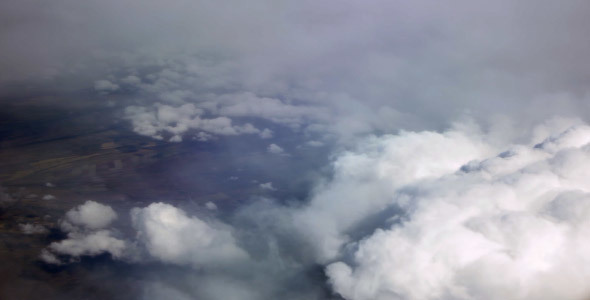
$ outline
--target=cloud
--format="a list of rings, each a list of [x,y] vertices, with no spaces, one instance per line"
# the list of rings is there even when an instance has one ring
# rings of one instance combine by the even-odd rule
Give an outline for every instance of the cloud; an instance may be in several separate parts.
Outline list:
[[[43,225],[37,224],[26,223],[24,224],[19,224],[20,229],[23,233],[28,235],[33,234],[43,234],[48,232],[47,227],[46,229]]]
[[[266,128],[260,132],[259,136],[263,139],[268,139],[273,137],[273,133],[270,129]]]
[[[179,142],[183,140],[182,136],[190,131],[198,132],[194,137],[200,140],[206,140],[211,137],[211,134],[218,135],[231,135],[252,134],[261,133],[261,131],[248,123],[241,125],[233,125],[232,120],[226,117],[206,118],[201,117],[203,110],[198,108],[194,104],[187,103],[178,107],[162,104],[157,104],[150,108],[134,106],[127,107],[126,112],[126,117],[132,122],[134,131],[140,134],[152,137],[158,139],[162,139],[164,134],[171,135],[168,141],[175,142]]]
[[[351,300],[378,299],[587,299],[590,290],[584,282],[590,271],[582,267],[590,262],[586,249],[590,247],[585,237],[590,229],[588,220],[590,187],[585,180],[589,174],[587,168],[590,163],[590,127],[584,125],[571,128],[562,133],[550,137],[536,146],[517,145],[495,157],[474,160],[460,169],[446,171],[432,177],[416,177],[390,192],[385,204],[399,207],[400,213],[387,215],[391,218],[390,224],[376,230],[365,238],[351,244],[352,256],[350,262],[337,262],[327,266],[327,274],[336,292]],[[379,165],[390,174],[408,174],[386,167],[388,162],[415,169],[415,162],[394,158],[383,151],[378,155],[383,159]],[[438,160],[465,150],[465,145],[455,144],[441,153]],[[417,152],[414,157],[427,160],[438,155]]]
[[[268,183],[263,183],[259,184],[259,187],[264,190],[273,191],[277,190],[276,189],[275,187],[274,189],[272,182],[266,182]]]
[[[68,0],[53,1],[49,6],[37,5],[35,0],[27,0],[15,5],[2,4],[0,19],[6,20],[8,30],[1,32],[0,82],[40,82],[58,89],[72,86],[110,91],[120,88],[117,99],[125,107],[141,107],[153,115],[156,102],[178,108],[189,103],[206,112],[202,119],[229,118],[236,124],[264,122],[301,132],[327,136],[347,145],[353,144],[351,139],[375,132],[393,132],[401,128],[412,130],[442,130],[451,121],[466,113],[490,127],[500,115],[516,120],[525,128],[556,114],[587,118],[588,71],[578,62],[587,60],[590,47],[586,35],[588,2],[577,0],[559,6],[550,1],[498,1],[484,4],[461,0],[452,0],[452,10],[431,2],[377,1],[370,3],[343,1],[335,5],[306,1],[270,4],[265,0],[255,0],[248,7],[236,0],[229,5],[199,1],[174,0],[169,6],[153,1],[90,1],[72,6]],[[168,130],[159,128],[157,120],[140,126],[129,117],[137,132],[157,138]],[[193,137],[183,134],[169,134],[176,141]],[[79,26],[79,20],[85,20],[85,26]]]
[[[457,129],[452,129],[442,133],[432,132],[403,132],[398,135],[372,136],[359,143],[355,150],[342,153],[333,162],[334,175],[332,180],[316,188],[311,201],[306,207],[294,213],[295,222],[301,233],[315,249],[317,260],[321,262],[329,261],[337,257],[342,246],[350,240],[349,232],[357,230],[364,226],[375,226],[373,223],[363,224],[383,211],[390,210],[391,198],[395,196],[399,189],[415,181],[432,179],[455,171],[471,160],[484,158],[494,152],[494,147],[485,142],[477,131],[467,132]],[[315,228],[311,232],[308,228]],[[366,230],[374,229],[370,227]]]
[[[39,257],[40,260],[48,264],[56,265],[60,265],[63,264],[62,261],[57,258],[55,254],[52,253],[46,249],[43,249],[40,254]]]
[[[222,95],[215,101],[219,107],[218,112],[221,115],[239,117],[257,117],[269,120],[279,124],[284,124],[296,128],[298,128],[306,123],[306,119],[316,121],[328,119],[328,113],[326,109],[316,106],[301,104],[297,105],[287,104],[278,99],[264,97],[260,97],[250,92],[238,94]]]
[[[99,254],[108,253],[114,258],[121,259],[127,256],[131,246],[123,239],[117,237],[115,231],[107,228],[113,221],[117,219],[117,215],[111,207],[97,202],[88,200],[83,204],[69,210],[60,222],[61,231],[67,232],[67,238],[57,242],[52,242],[45,250],[44,248],[39,258],[45,262],[51,264],[60,264],[65,263],[57,256],[69,256],[69,259],[74,261],[82,256],[94,256]]]
[[[210,210],[217,210],[218,208],[216,204],[210,201],[206,203],[205,202],[205,207]]]
[[[93,91],[121,111],[136,133],[169,142],[208,141],[220,136],[248,135],[257,138],[297,135],[303,145],[324,146],[333,156],[333,176],[326,176],[296,204],[272,204],[240,208],[251,213],[238,225],[188,214],[176,207],[137,208],[134,224],[142,233],[140,240],[124,239],[113,229],[108,212],[86,215],[79,207],[62,221],[73,256],[104,252],[120,253],[119,241],[135,241],[154,260],[200,268],[206,265],[204,255],[218,248],[203,241],[209,238],[237,253],[242,251],[263,261],[254,280],[241,275],[251,262],[196,278],[201,291],[212,291],[205,296],[184,286],[178,297],[197,294],[203,298],[231,298],[227,294],[256,299],[285,297],[270,286],[253,292],[248,286],[285,284],[277,276],[306,277],[294,269],[333,263],[327,270],[335,291],[349,299],[397,299],[494,298],[576,298],[584,292],[564,256],[568,256],[572,265],[585,265],[584,256],[565,249],[585,249],[585,244],[574,242],[581,226],[574,220],[585,219],[583,170],[587,129],[581,125],[561,134],[557,129],[570,121],[537,127],[530,142],[531,127],[557,114],[589,121],[589,54],[587,1],[575,0],[565,3],[543,0],[477,2],[454,0],[444,5],[430,1],[328,1],[231,1],[224,3],[205,1],[84,1],[56,0],[44,6],[33,0],[24,0],[17,3],[0,3],[0,19],[5,30],[0,31],[0,93],[15,93],[18,100],[26,90],[87,97],[70,91]],[[476,121],[446,130],[452,121],[466,116]],[[266,149],[272,153],[291,153],[290,143]],[[196,240],[204,243],[169,246],[167,241]],[[553,247],[526,247],[546,244],[535,239],[545,233]],[[163,211],[179,217],[168,229]],[[47,261],[59,261],[52,249],[42,252]],[[9,195],[0,191],[0,206],[13,202]],[[407,260],[387,256],[407,248]],[[555,264],[538,276],[546,257]],[[558,269],[565,276],[553,278]],[[220,282],[232,282],[227,290]],[[190,232],[203,233],[195,239]],[[67,254],[67,247],[55,247]],[[538,287],[540,295],[529,291]]]
[[[113,92],[118,90],[119,88],[119,86],[118,85],[113,83],[108,80],[96,80],[94,84],[94,89],[100,92],[107,93]]]
[[[117,215],[111,207],[89,200],[83,204],[68,211],[65,216],[64,221],[62,224],[62,228],[68,228],[72,226],[81,226],[87,229],[100,229],[105,228],[110,225],[113,221],[117,219]]]
[[[79,222],[64,241],[52,243],[41,255],[46,262],[63,263],[56,255],[83,256],[110,252],[114,258],[138,262],[158,261],[166,266],[190,267],[191,271],[171,271],[175,284],[167,283],[166,279],[156,280],[172,295],[213,299],[221,296],[248,299],[271,299],[287,294],[286,299],[322,299],[322,285],[327,282],[334,292],[348,300],[381,299],[419,300],[442,299],[586,299],[590,293],[585,280],[590,274],[583,266],[590,264],[587,236],[590,231],[590,188],[586,180],[590,174],[590,127],[572,120],[572,126],[562,131],[565,121],[549,121],[532,132],[546,132],[548,137],[539,141],[535,133],[529,142],[497,145],[493,132],[483,132],[469,124],[458,124],[444,132],[421,131],[369,137],[354,148],[339,154],[334,161],[332,178],[318,185],[306,204],[281,204],[264,198],[242,207],[224,222],[206,215],[192,216],[180,208],[161,202],[130,210],[135,237],[123,240],[111,229],[87,229],[87,222]],[[317,266],[324,267],[327,278],[315,277],[306,272]],[[70,210],[81,214],[87,204]],[[303,289],[292,288],[293,282],[302,282]],[[147,288],[146,296],[155,292]]]
[[[272,154],[284,154],[285,152],[283,148],[273,143],[274,144],[270,144],[267,148],[267,151]]]
[[[137,231],[140,239],[151,256],[164,262],[182,265],[189,264],[198,267],[213,265],[231,264],[247,258],[247,254],[237,245],[230,228],[220,223],[208,223],[196,217],[190,217],[183,211],[171,205],[163,203],[154,203],[145,208],[134,208],[131,213],[134,227]]]
[[[57,242],[51,243],[48,248],[54,253],[62,255],[68,255],[72,257],[89,256],[93,256],[98,254],[107,253],[111,254],[115,258],[122,258],[125,252],[127,245],[125,241],[112,236],[112,232],[108,230],[97,230],[99,231],[87,232],[70,232],[67,239]],[[46,262],[50,263],[51,259],[46,260]]]
[[[246,222],[233,226],[225,224],[214,218],[190,216],[182,209],[165,203],[153,203],[145,207],[132,209],[130,213],[134,230],[129,238],[124,239],[113,229],[86,230],[80,227],[70,231],[67,239],[53,243],[41,251],[40,259],[49,264],[61,264],[77,262],[81,256],[93,256],[109,252],[113,258],[127,262],[130,268],[146,276],[149,280],[139,282],[144,299],[160,298],[175,299],[195,298],[207,300],[222,299],[285,299],[289,300],[304,299],[325,299],[327,294],[322,284],[317,285],[319,279],[321,284],[321,270],[315,267],[317,274],[310,274],[310,267],[282,255],[283,251],[299,251],[295,249],[279,249],[273,234],[267,231],[258,231],[257,226]]]
[[[247,261],[249,255],[239,247],[233,235],[231,227],[216,220],[205,221],[195,217],[190,217],[182,210],[169,204],[161,203],[153,203],[146,207],[132,209],[130,213],[133,227],[136,232],[134,239],[123,239],[115,230],[106,227],[117,217],[114,211],[108,206],[92,201],[87,202],[67,212],[61,224],[62,230],[68,233],[67,238],[61,241],[52,243],[42,252],[42,259],[49,263],[63,263],[55,255],[65,255],[75,258],[82,256],[92,256],[104,253],[110,253],[114,258],[132,261],[147,261],[155,259],[162,262],[180,265],[190,264],[196,268],[207,267],[216,267]],[[31,224],[22,225],[21,229],[29,231],[38,228]],[[211,210],[218,209],[214,203],[208,202],[206,207]],[[140,253],[142,249],[150,258],[143,257]]]
[[[43,196],[42,199],[45,200],[55,200],[56,198],[56,197],[50,194],[47,194]]]

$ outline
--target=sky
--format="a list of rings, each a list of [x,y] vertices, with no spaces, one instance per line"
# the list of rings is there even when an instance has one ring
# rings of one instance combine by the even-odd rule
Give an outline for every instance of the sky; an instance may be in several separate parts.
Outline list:
[[[284,194],[275,179],[255,183],[264,192],[228,211],[213,202],[194,208],[166,198],[128,209],[90,199],[63,212],[58,226],[65,238],[47,244],[39,256],[43,264],[77,264],[80,258],[105,254],[142,272],[150,272],[152,279],[139,282],[142,299],[344,299],[348,300],[555,299],[585,300],[590,294],[585,280],[590,274],[590,244],[585,237],[590,230],[590,186],[586,181],[590,164],[590,71],[585,64],[590,58],[590,2],[580,1],[384,1],[286,1],[128,0],[0,1],[0,93],[7,101],[31,91],[99,99],[108,109],[104,119],[114,119],[137,135],[163,144],[201,143],[214,145],[231,138],[256,147],[267,158],[255,162],[264,168],[279,170],[272,161],[285,160],[315,175],[302,193]],[[23,223],[22,232],[43,235],[46,228]],[[280,177],[297,182],[299,173],[281,169]],[[297,154],[306,149],[323,154],[314,158]],[[222,143],[239,158],[240,150],[231,143]]]

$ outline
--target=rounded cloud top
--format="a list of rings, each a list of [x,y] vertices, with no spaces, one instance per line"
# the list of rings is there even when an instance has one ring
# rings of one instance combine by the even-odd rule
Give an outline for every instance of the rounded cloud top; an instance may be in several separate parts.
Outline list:
[[[66,213],[65,220],[71,224],[77,226],[82,226],[88,229],[98,229],[105,228],[110,225],[113,221],[117,219],[117,214],[111,207],[98,203],[94,201],[88,200],[84,204],[72,209]]]

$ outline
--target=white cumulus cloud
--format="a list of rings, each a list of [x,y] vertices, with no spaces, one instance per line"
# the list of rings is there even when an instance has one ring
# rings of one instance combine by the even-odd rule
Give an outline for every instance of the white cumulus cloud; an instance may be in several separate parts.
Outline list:
[[[53,242],[45,249],[41,253],[40,258],[47,263],[52,264],[62,264],[63,262],[56,255],[65,255],[70,257],[70,259],[76,259],[82,256],[92,256],[104,253],[108,253],[113,257],[119,259],[125,256],[129,247],[127,241],[116,236],[115,231],[106,228],[117,218],[117,215],[111,207],[94,201],[89,200],[67,212],[60,224],[63,231],[67,233],[67,238],[57,242]]]
[[[219,223],[208,223],[196,217],[190,217],[182,210],[166,203],[154,203],[144,208],[134,208],[131,213],[134,227],[138,232],[139,238],[151,256],[165,262],[177,264],[190,264],[197,267],[201,266],[230,264],[247,258],[247,254],[238,246],[229,227]]]
[[[66,213],[62,227],[66,228],[72,225],[77,226],[82,226],[88,229],[101,229],[107,227],[117,218],[117,214],[111,207],[94,201],[88,200],[83,204],[70,210]]]
[[[466,145],[457,143],[442,147],[431,144],[433,152],[416,152],[410,159],[388,155],[387,151],[377,152],[380,162],[370,168],[366,165],[358,165],[360,170],[371,172],[375,168],[387,176],[393,176],[389,184],[405,184],[390,191],[383,205],[397,206],[402,211],[390,223],[361,240],[352,244],[352,260],[333,263],[327,267],[327,274],[335,291],[350,300],[382,300],[389,299],[412,300],[457,299],[587,299],[590,291],[585,279],[590,275],[590,243],[587,238],[590,228],[590,185],[587,180],[590,175],[590,126],[577,126],[549,138],[540,144],[515,146],[495,157],[474,160],[461,168],[450,168],[445,172],[426,172],[420,169],[420,161],[430,162],[423,167],[437,168],[447,158],[466,150]],[[366,194],[365,198],[382,198]],[[429,176],[413,176],[421,173]]]
[[[68,255],[74,257],[79,257],[84,255],[91,256],[103,253],[109,253],[115,258],[121,258],[126,250],[127,246],[125,241],[112,236],[112,232],[108,230],[100,230],[89,233],[83,232],[70,232],[67,239],[50,244],[48,248],[55,253]]]
[[[442,133],[432,132],[403,132],[398,135],[387,135],[365,139],[354,151],[343,152],[333,163],[334,177],[330,182],[317,189],[312,200],[308,206],[294,214],[301,232],[316,247],[318,261],[327,261],[336,257],[341,246],[349,240],[347,232],[354,229],[373,216],[388,208],[399,189],[415,181],[433,179],[446,174],[452,173],[471,160],[481,158],[492,153],[493,148],[474,134],[453,129]]]

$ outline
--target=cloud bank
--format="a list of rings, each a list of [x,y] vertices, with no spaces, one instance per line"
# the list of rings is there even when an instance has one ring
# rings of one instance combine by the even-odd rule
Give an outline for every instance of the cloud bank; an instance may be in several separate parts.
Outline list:
[[[350,262],[335,262],[326,268],[335,291],[349,299],[587,299],[590,290],[583,280],[589,275],[590,256],[586,254],[589,245],[586,236],[590,227],[588,220],[590,187],[586,181],[590,159],[590,127],[584,125],[571,128],[534,146],[515,146],[495,157],[471,161],[456,171],[426,180],[416,180],[390,194],[389,204],[399,206],[403,212],[399,219],[390,219],[393,224],[381,229],[355,243]],[[428,142],[445,156],[460,149],[459,145],[444,150]]]
[[[114,238],[110,230],[88,224],[107,225],[113,217],[108,208],[91,201],[67,213],[65,218],[92,231],[76,231],[65,240],[48,246],[55,253],[76,256],[110,252],[113,257],[134,262],[158,261],[166,265],[189,266],[193,271],[181,276],[183,283],[200,282],[197,289],[177,289],[161,281],[171,292],[211,299],[230,294],[245,299],[271,299],[284,292],[290,296],[285,299],[327,299],[329,295],[322,291],[322,284],[329,283],[334,293],[350,300],[379,299],[419,300],[442,299],[586,299],[590,294],[586,279],[590,274],[590,245],[586,238],[590,230],[590,187],[587,182],[590,170],[590,127],[577,121],[560,119],[537,127],[528,144],[495,145],[493,136],[460,124],[444,132],[404,132],[397,135],[376,136],[366,139],[354,149],[339,155],[333,162],[334,177],[317,187],[308,204],[291,206],[263,200],[245,207],[225,223],[212,216],[189,216],[183,209],[164,203],[155,203],[143,208],[134,208],[130,213],[136,235],[125,241]],[[316,265],[325,268],[326,278],[314,277],[305,272]],[[140,250],[122,254],[124,245],[137,245]],[[223,282],[230,282],[232,292],[217,289]],[[305,288],[299,290],[293,287],[296,282],[304,283]],[[105,219],[95,217],[99,210]],[[145,295],[155,292],[148,288]]]
[[[486,126],[501,126],[518,120],[525,129],[556,114],[581,117],[587,121],[589,72],[582,62],[587,61],[590,45],[586,36],[590,6],[586,1],[576,0],[558,4],[552,1],[475,1],[454,0],[445,5],[428,1],[370,1],[255,1],[219,3],[207,1],[87,1],[83,3],[61,0],[43,6],[38,0],[28,0],[0,5],[6,30],[1,32],[0,83],[38,81],[57,89],[64,84],[92,90],[111,103],[118,103],[137,133],[174,142],[193,138],[205,140],[217,135],[259,134],[268,137],[267,130],[287,128],[302,134],[310,141],[351,144],[352,138],[374,133],[390,133],[400,129],[441,131],[452,121],[467,113]],[[513,135],[524,134],[518,130]]]

